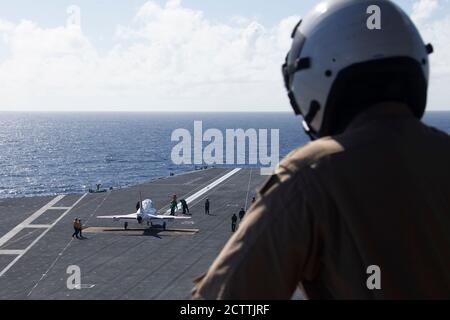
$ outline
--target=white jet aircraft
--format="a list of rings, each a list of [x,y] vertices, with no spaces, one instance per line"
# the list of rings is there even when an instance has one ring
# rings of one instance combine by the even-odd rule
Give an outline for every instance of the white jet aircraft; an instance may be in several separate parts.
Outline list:
[[[97,218],[102,219],[111,219],[115,221],[126,220],[136,220],[140,224],[146,223],[152,227],[159,226],[166,230],[166,222],[171,222],[175,220],[183,220],[192,218],[190,217],[186,217],[166,215],[158,215],[156,208],[153,207],[153,202],[149,199],[143,200],[145,201],[140,200],[140,207],[136,213],[125,215],[103,216],[97,216]],[[127,222],[125,222],[124,228],[127,229]]]

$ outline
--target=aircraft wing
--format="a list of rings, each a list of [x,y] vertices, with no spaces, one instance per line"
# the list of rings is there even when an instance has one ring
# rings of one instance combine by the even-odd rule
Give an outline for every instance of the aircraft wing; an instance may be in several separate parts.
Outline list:
[[[137,220],[137,213],[132,213],[134,214],[124,215],[106,216],[97,216],[98,219],[104,219],[121,220]]]
[[[158,219],[175,220],[182,220],[191,219],[191,217],[174,216],[166,215],[151,215],[149,216],[153,219]]]

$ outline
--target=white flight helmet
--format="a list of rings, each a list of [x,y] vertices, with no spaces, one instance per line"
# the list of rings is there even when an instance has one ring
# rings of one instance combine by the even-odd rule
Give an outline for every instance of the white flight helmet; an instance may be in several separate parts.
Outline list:
[[[312,139],[322,136],[336,133],[335,123],[341,111],[345,113],[346,103],[355,96],[367,94],[358,89],[358,85],[365,85],[376,99],[383,96],[385,88],[377,90],[376,86],[395,77],[403,88],[402,94],[408,93],[408,97],[401,97],[402,102],[406,102],[418,118],[422,117],[425,110],[429,72],[428,56],[433,50],[432,45],[425,45],[413,22],[399,7],[389,0],[334,0],[322,2],[295,27],[292,35],[293,43],[282,69],[285,83],[292,106],[297,115],[302,115],[304,128]],[[357,84],[349,91],[347,85],[352,81]],[[379,18],[380,26],[374,24],[375,19]],[[363,101],[370,103],[370,97],[366,100],[362,97]],[[379,81],[372,85],[372,79]]]

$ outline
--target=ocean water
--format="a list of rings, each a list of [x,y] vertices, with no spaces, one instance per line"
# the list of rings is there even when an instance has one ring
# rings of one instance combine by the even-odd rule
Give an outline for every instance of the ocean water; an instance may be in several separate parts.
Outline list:
[[[94,189],[96,183],[101,183],[104,188],[117,188],[138,184],[156,178],[193,170],[193,165],[173,165],[171,158],[172,149],[177,143],[171,141],[171,133],[178,128],[184,128],[193,133],[194,121],[199,120],[203,121],[203,129],[216,128],[225,133],[225,129],[279,129],[280,149],[280,158],[293,149],[309,141],[302,130],[298,119],[290,113],[211,113],[207,114],[131,113],[0,113],[0,198],[60,194],[85,192],[90,188]],[[450,133],[450,112],[429,112],[424,119],[425,122],[442,130]]]

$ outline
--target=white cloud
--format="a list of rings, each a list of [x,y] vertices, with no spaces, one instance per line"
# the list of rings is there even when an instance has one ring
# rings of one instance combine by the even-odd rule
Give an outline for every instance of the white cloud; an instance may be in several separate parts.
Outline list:
[[[190,110],[194,111],[211,110],[276,110],[277,106],[288,110],[288,102],[282,82],[280,67],[291,42],[290,33],[300,17],[287,17],[274,26],[264,26],[253,18],[236,16],[222,23],[209,20],[201,11],[184,8],[179,0],[170,0],[163,6],[150,1],[141,7],[129,24],[117,27],[114,47],[106,52],[98,50],[81,29],[74,26],[63,26],[55,28],[43,28],[29,21],[14,23],[0,19],[0,109],[93,110],[128,110],[151,111]],[[445,84],[450,83],[449,57],[450,21],[449,15],[438,20],[430,18],[440,5],[436,0],[420,0],[414,6],[414,16],[425,39],[435,44],[436,52],[432,57],[432,75],[430,101],[433,106],[450,108],[450,101]]]
[[[431,17],[431,16],[436,10],[438,8],[439,0],[419,0],[413,4],[413,11],[411,15],[411,16],[414,21],[419,22],[427,19]]]
[[[34,107],[50,109],[67,108],[81,110],[127,108],[138,110],[171,110],[183,108],[187,110],[210,110],[216,108],[223,110],[235,110],[287,106],[280,73],[280,66],[289,47],[289,35],[298,18],[287,18],[274,27],[268,28],[253,20],[239,19],[229,23],[214,23],[205,18],[202,12],[183,7],[179,0],[170,0],[164,7],[150,1],[141,7],[130,25],[117,27],[115,46],[105,54],[100,54],[79,27],[42,28],[26,20],[16,24],[0,20],[0,30],[9,55],[0,65],[0,93],[2,100],[0,107],[30,108]]]
[[[434,0],[418,0],[413,5],[413,11],[411,17],[417,25],[426,43],[432,43],[434,47],[435,51],[430,57],[431,65],[431,74],[429,94],[429,101],[428,105],[435,109],[450,109],[450,97],[448,93],[448,86],[450,83],[450,45],[449,41],[450,37],[450,15],[443,10],[439,18],[432,18],[444,1]]]

